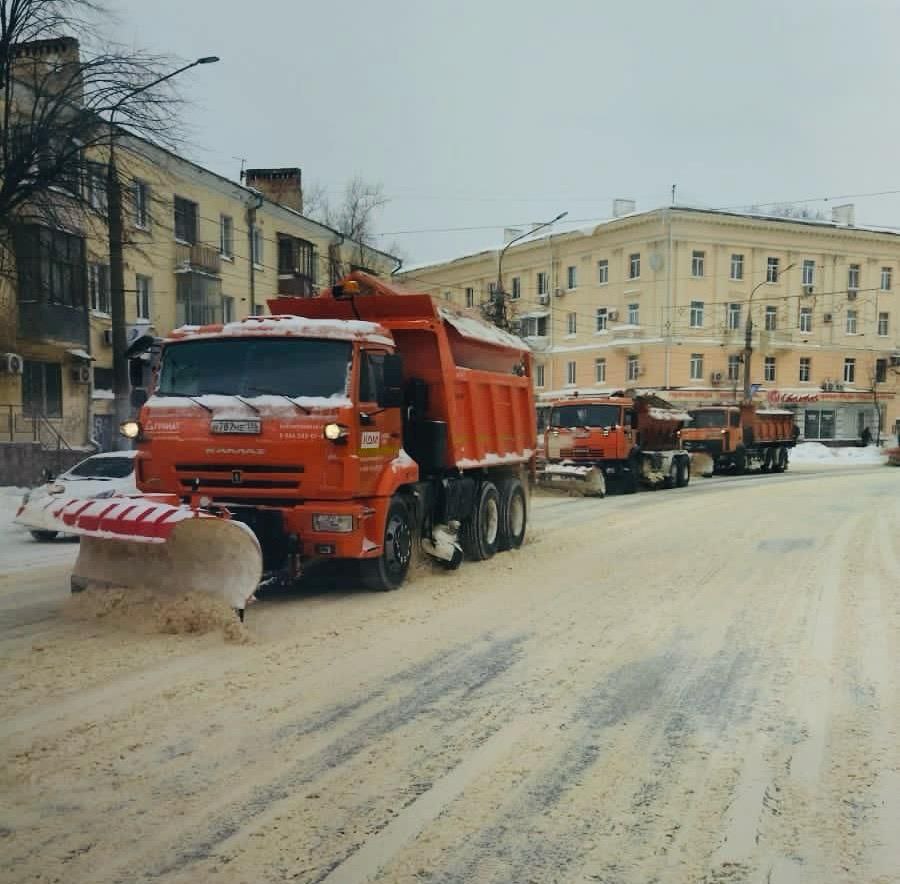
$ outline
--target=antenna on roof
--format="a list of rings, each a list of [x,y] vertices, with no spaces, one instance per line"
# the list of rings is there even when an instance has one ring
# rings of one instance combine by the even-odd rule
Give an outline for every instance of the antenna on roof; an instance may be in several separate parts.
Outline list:
[[[239,180],[242,181],[244,180],[245,171],[245,167],[247,160],[246,158],[234,156],[233,159],[240,161],[241,165],[240,167]]]
[[[676,191],[677,185],[672,183],[671,190],[671,205],[674,207],[676,203]]]

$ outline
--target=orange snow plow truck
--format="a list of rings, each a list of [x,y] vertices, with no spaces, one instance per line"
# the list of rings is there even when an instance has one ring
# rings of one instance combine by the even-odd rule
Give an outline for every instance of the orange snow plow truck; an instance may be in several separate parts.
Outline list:
[[[372,589],[393,590],[405,580],[415,543],[450,569],[523,544],[536,439],[529,349],[521,340],[421,294],[408,293],[361,272],[356,272],[314,298],[282,297],[269,302],[273,315],[220,325],[182,328],[157,345],[158,369],[138,417],[121,428],[137,445],[136,478],[143,497],[57,502],[56,513],[68,530],[83,536],[73,579],[73,590],[96,584],[203,590],[224,597],[240,613],[262,579],[293,581],[313,559],[358,560],[362,581]]]

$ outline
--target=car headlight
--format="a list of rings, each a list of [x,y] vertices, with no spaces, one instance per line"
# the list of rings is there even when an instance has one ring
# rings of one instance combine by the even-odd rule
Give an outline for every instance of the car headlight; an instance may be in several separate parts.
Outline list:
[[[313,530],[318,532],[341,533],[349,533],[353,531],[353,515],[326,514],[316,513],[312,518]]]
[[[137,421],[129,420],[122,423],[119,428],[120,434],[129,439],[136,439],[141,435],[142,431],[141,424]]]
[[[347,438],[349,434],[348,428],[337,423],[330,423],[325,425],[323,432],[325,438],[334,442],[340,441]]]

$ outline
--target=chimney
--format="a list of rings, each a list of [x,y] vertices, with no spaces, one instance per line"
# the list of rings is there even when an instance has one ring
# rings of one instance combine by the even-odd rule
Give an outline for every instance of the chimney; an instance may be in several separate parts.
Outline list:
[[[635,200],[619,198],[613,200],[613,217],[618,218],[635,212],[636,208]]]
[[[841,225],[852,227],[855,222],[855,206],[851,203],[832,207],[832,222]]]
[[[78,39],[71,37],[58,37],[14,44],[11,48],[12,61],[12,72],[16,78],[35,87],[39,84],[42,94],[52,94],[58,90],[65,90],[69,101],[81,102],[80,51]],[[79,75],[76,79],[72,77],[72,65],[79,69]]]
[[[301,169],[297,167],[288,167],[269,169],[247,169],[244,174],[245,185],[261,192],[270,200],[302,213],[303,209],[303,203]]]

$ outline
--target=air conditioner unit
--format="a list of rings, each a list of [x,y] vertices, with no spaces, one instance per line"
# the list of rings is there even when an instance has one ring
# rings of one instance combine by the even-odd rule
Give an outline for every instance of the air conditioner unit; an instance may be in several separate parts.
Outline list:
[[[823,382],[822,387],[826,392],[834,391],[835,386],[833,382],[827,380]]]
[[[833,317],[831,313],[825,313],[823,316],[823,322],[827,324],[832,323],[832,321]]]
[[[89,365],[81,365],[72,368],[71,375],[73,382],[80,384],[89,384],[91,381],[92,372]]]
[[[803,294],[806,296],[811,296],[814,292],[814,285],[803,285]]]
[[[711,373],[711,382],[714,384],[720,384],[723,379],[723,373],[720,371],[716,371]]]
[[[561,288],[556,288],[554,293],[557,298],[562,298],[565,294],[565,289]]]
[[[607,315],[608,321],[617,321],[619,318],[619,312],[616,310],[610,310]]]
[[[892,355],[890,358],[890,364],[892,367],[896,367],[900,366],[900,355]]]
[[[0,372],[8,374],[19,375],[23,374],[24,368],[24,360],[20,355],[13,353],[0,354]]]
[[[844,389],[844,384],[841,382],[836,382],[834,385],[834,390],[837,391],[843,391]]]
[[[103,341],[104,345],[108,346],[112,346],[113,342],[113,332],[111,328],[109,329],[103,329]]]
[[[545,305],[549,304],[550,297],[548,293],[538,294],[538,304]]]
[[[847,293],[848,300],[853,301],[857,299],[858,291],[850,289]]]

